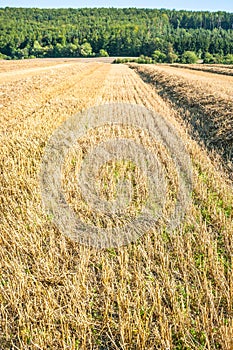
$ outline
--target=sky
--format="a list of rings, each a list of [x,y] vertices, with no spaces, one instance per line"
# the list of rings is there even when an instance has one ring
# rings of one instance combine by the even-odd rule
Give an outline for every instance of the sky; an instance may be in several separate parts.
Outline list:
[[[66,8],[71,7],[71,8],[94,7],[127,7],[150,8],[166,8],[171,9],[202,10],[217,11],[219,10],[233,12],[233,0],[221,0],[223,1],[215,0],[191,0],[186,1],[182,0],[136,0],[83,0],[41,0],[0,0],[0,7],[28,7],[51,8]]]

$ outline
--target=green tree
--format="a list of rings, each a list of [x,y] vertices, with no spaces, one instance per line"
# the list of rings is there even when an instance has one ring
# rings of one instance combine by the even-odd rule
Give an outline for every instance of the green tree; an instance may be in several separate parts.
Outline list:
[[[219,52],[221,53],[217,53],[214,55],[215,61],[215,63],[219,64],[224,63],[224,57],[221,51]]]
[[[63,48],[63,53],[65,50],[65,55],[68,57],[75,57],[79,56],[78,46],[74,44],[70,43],[69,44],[68,43],[64,49]]]
[[[92,54],[92,47],[90,43],[86,42],[82,44],[80,48],[80,52],[81,56],[88,57],[86,56],[91,56]]]
[[[18,49],[16,52],[17,58],[21,59],[28,58],[29,56],[29,50],[26,46],[24,49]]]
[[[100,57],[108,57],[109,55],[107,51],[103,49],[100,49],[99,54]]]
[[[44,52],[43,48],[38,41],[39,40],[35,40],[32,47],[30,51],[30,54],[35,56],[37,57],[41,57],[43,56],[43,52]]]
[[[166,59],[168,63],[172,63],[171,64],[177,61],[178,59],[178,55],[173,52],[169,52],[167,55]]]
[[[172,43],[169,42],[167,46],[167,54],[166,61],[169,63],[173,63],[177,61],[178,60],[178,56],[174,51],[174,49]]]
[[[54,56],[57,57],[64,57],[66,52],[66,47],[59,43],[58,42],[54,48]]]
[[[207,52],[208,53],[205,53],[204,57],[204,61],[203,62],[207,64],[214,63],[215,63],[215,59],[213,55]]]
[[[229,65],[233,64],[233,54],[229,54],[224,57],[224,62],[225,64],[229,64]]]
[[[162,63],[166,61],[166,55],[160,51],[158,50],[157,50],[153,52],[152,56],[153,60],[157,63]]]
[[[182,63],[193,64],[197,62],[198,58],[195,52],[191,51],[185,51],[182,56]]]

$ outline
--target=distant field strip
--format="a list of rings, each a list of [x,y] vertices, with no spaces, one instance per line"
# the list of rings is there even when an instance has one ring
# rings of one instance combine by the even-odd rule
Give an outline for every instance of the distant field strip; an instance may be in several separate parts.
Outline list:
[[[184,64],[173,64],[172,67],[180,68],[185,69],[200,71],[212,73],[216,74],[220,74],[224,75],[233,76],[233,65],[216,65],[212,64],[210,65],[204,64],[206,65],[198,64],[188,64],[190,65]]]

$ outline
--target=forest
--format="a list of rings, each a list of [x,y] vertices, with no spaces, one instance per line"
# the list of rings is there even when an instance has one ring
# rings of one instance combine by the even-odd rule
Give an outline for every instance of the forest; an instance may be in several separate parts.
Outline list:
[[[54,9],[22,8],[7,8],[0,8],[0,58],[7,59],[17,59],[41,57],[81,57],[104,56],[131,57],[150,57],[155,62],[172,62],[194,63],[200,58],[206,63],[222,63],[233,64],[233,13],[221,12],[205,12],[181,11],[161,9],[148,9],[126,8],[122,9],[110,8]]]

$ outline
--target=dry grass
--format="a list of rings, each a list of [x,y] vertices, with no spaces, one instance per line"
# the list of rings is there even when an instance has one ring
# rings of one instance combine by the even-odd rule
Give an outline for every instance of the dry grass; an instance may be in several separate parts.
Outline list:
[[[187,127],[181,121],[181,115],[159,96],[153,87],[143,82],[134,71],[123,65],[73,63],[62,70],[38,72],[17,81],[16,85],[10,82],[1,85],[4,99],[1,107],[0,198],[0,338],[0,349],[178,349],[221,349],[232,350],[233,329],[232,312],[233,299],[232,248],[233,216],[232,205],[233,201],[232,186],[217,169],[219,164],[209,158],[205,149],[201,147],[189,136]],[[49,137],[58,126],[70,116],[89,106],[115,101],[141,104],[161,114],[176,127],[192,158],[194,176],[193,202],[183,223],[173,234],[168,234],[165,227],[155,230],[151,230],[135,243],[118,249],[98,250],[75,243],[59,232],[48,217],[42,213],[38,174],[45,145]],[[186,90],[181,86],[182,94],[190,91],[187,83]],[[199,93],[199,99],[203,101],[203,95]],[[124,171],[128,175],[128,164]],[[161,78],[166,74],[159,72]]]

